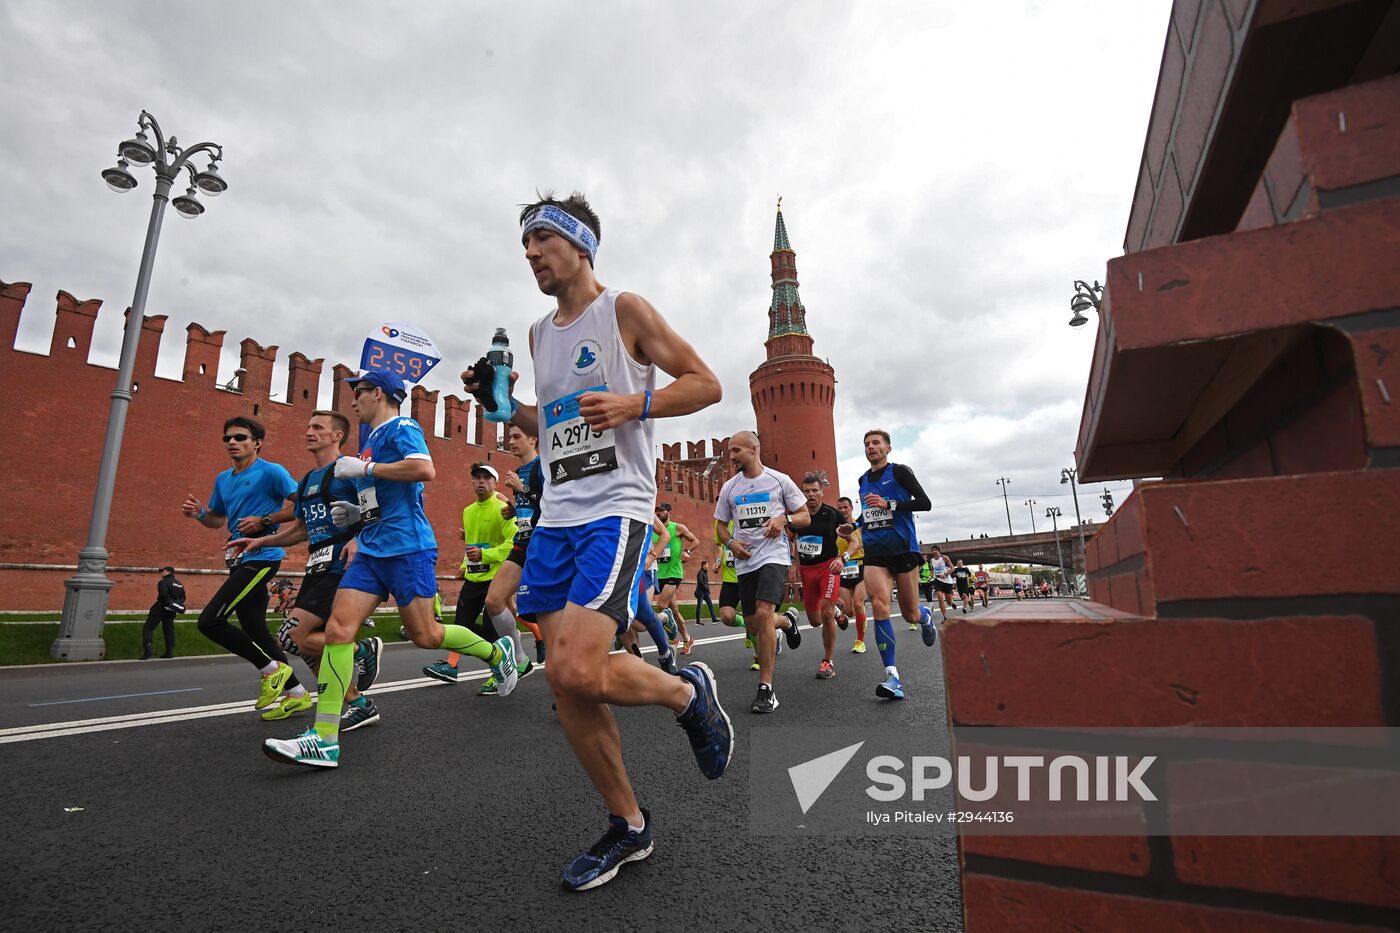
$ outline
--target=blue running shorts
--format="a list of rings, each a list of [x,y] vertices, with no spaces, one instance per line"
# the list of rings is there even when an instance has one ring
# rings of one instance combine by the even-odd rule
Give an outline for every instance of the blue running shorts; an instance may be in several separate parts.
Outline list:
[[[378,595],[382,601],[391,595],[398,606],[403,607],[418,597],[434,598],[437,593],[437,582],[435,576],[436,548],[389,557],[380,557],[359,553],[347,567],[340,584],[341,588],[352,589]]]
[[[577,526],[565,527],[537,527],[533,534],[517,597],[517,611],[523,616],[559,611],[570,603],[601,612],[617,621],[619,631],[624,631],[635,615],[639,575],[650,529],[647,523],[621,517],[609,517]]]

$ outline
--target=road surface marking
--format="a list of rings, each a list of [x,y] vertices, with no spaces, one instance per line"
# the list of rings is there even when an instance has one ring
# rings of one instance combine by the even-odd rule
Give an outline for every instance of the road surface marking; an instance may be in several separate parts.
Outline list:
[[[252,712],[250,701],[243,700],[233,702],[181,709],[153,711],[117,716],[0,729],[0,744],[6,744],[95,733],[100,732],[208,718]],[[372,693],[391,693],[437,686],[451,686],[435,679],[421,677],[407,680],[376,684]],[[731,641],[746,637],[743,632],[695,641],[696,646]],[[480,680],[490,675],[489,669],[460,676],[458,682]],[[641,648],[643,653],[657,653],[656,647]]]
[[[204,688],[194,687],[151,692],[70,699],[29,704],[30,708],[108,700],[154,696],[201,691]]]

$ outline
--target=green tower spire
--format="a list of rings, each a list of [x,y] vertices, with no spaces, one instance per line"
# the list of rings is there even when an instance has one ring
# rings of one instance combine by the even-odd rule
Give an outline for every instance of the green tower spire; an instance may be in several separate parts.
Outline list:
[[[791,245],[781,209],[781,197],[779,197],[775,225],[774,249],[771,255],[772,295],[769,314],[770,319],[769,340],[781,335],[808,335],[805,323],[805,311],[800,298],[795,262],[795,252]]]

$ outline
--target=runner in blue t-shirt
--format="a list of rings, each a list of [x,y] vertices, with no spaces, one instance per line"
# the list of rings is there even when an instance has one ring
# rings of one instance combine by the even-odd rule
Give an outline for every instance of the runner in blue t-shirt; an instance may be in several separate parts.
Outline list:
[[[414,420],[397,415],[407,394],[402,380],[386,372],[372,371],[347,380],[354,394],[352,406],[370,432],[357,459],[343,456],[334,463],[334,477],[354,481],[358,501],[338,500],[331,505],[332,521],[342,529],[362,521],[356,558],[348,566],[337,591],[325,632],[325,646],[320,667],[315,726],[292,740],[266,739],[263,752],[274,761],[335,768],[339,758],[338,737],[344,698],[354,679],[354,640],[362,623],[389,595],[395,599],[406,632],[416,646],[468,653],[490,664],[502,697],[512,691],[517,679],[512,638],[486,642],[464,626],[439,624],[435,618],[437,544],[423,509],[422,483],[433,480],[435,471],[422,429]]]
[[[864,577],[872,608],[877,645],[886,668],[887,679],[876,687],[877,696],[890,699],[904,699],[904,691],[895,663],[895,635],[890,620],[892,588],[897,584],[901,613],[906,622],[920,624],[924,643],[931,647],[937,639],[931,611],[918,603],[918,569],[923,563],[912,513],[930,510],[931,503],[911,470],[905,465],[889,463],[890,437],[886,431],[874,429],[865,433],[864,446],[870,469],[860,477],[860,490],[863,507],[859,523],[864,551]],[[839,533],[847,535],[853,526],[845,524]]]
[[[211,529],[226,526],[229,538],[224,552],[230,575],[199,615],[198,630],[213,642],[252,663],[263,674],[256,709],[272,704],[284,690],[289,697],[305,697],[306,693],[267,626],[268,591],[266,585],[276,574],[285,552],[277,546],[235,550],[230,546],[233,539],[265,536],[277,531],[278,524],[292,517],[292,508],[284,503],[295,492],[296,483],[284,467],[258,457],[265,434],[264,425],[248,417],[234,417],[223,423],[223,439],[233,466],[217,476],[207,508],[190,492],[181,507],[184,514]],[[228,622],[236,613],[242,632]]]
[[[229,544],[237,552],[249,547],[288,546],[308,541],[308,555],[304,579],[290,613],[279,632],[278,641],[288,654],[300,656],[317,677],[325,640],[323,630],[347,564],[354,556],[356,527],[342,529],[335,527],[330,514],[332,503],[357,497],[354,482],[334,477],[333,467],[349,429],[348,419],[335,411],[314,410],[306,427],[306,444],[317,465],[299,483],[293,496],[296,520],[266,539],[241,538]],[[371,699],[360,694],[371,687],[378,674],[382,640],[374,636],[356,642],[357,681],[346,694],[347,708],[340,724],[343,732],[379,721],[379,714]],[[284,696],[279,703],[262,714],[264,720],[279,720],[312,707],[310,696]]]

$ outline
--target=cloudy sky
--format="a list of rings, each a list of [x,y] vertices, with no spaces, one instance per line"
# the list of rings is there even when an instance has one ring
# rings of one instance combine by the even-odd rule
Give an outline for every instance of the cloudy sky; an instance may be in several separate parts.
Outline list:
[[[599,280],[647,295],[721,376],[724,402],[682,422],[657,424],[658,441],[726,435],[753,423],[746,376],[763,358],[775,201],[781,193],[816,349],[838,372],[837,434],[843,488],[855,487],[863,429],[880,424],[895,434],[895,458],[916,469],[937,507],[920,525],[927,541],[1006,530],[998,476],[1009,477],[1014,530],[1029,531],[1028,497],[1036,499],[1038,529],[1050,504],[1074,514],[1058,471],[1072,462],[1094,332],[1065,326],[1074,278],[1102,279],[1106,260],[1120,253],[1169,13],[1169,0],[980,4],[957,2],[468,3],[252,2],[229,4],[6,1],[0,7],[1,61],[0,280],[34,282],[20,346],[47,349],[56,290],[105,301],[92,361],[115,366],[123,308],[130,304],[153,184],[147,168],[136,192],[117,197],[99,179],[144,107],[185,145],[207,139],[223,144],[229,191],[190,224],[168,215],[146,312],[169,315],[160,374],[179,377],[186,323],[228,331],[221,375],[231,375],[243,336],[280,346],[279,372],[292,350],[354,365],[365,333],[384,316],[414,321],[430,332],[446,356],[426,387],[461,393],[455,375],[503,325],[519,338],[548,305],[535,288],[518,244],[517,207],[539,189],[584,190],[603,219]],[[1097,485],[1080,496],[1084,516],[1102,519]]]

